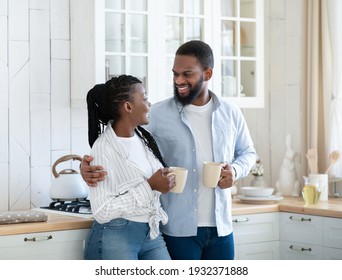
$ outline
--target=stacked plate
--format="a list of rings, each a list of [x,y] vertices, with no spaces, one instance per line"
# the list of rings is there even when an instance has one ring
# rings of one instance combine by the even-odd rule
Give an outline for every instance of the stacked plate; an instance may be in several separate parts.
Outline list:
[[[281,200],[284,198],[281,196],[273,195],[274,189],[274,188],[267,187],[263,187],[245,186],[246,187],[241,187],[239,188],[240,192],[240,195],[235,196],[242,201],[240,202],[247,203],[273,203],[277,201]]]

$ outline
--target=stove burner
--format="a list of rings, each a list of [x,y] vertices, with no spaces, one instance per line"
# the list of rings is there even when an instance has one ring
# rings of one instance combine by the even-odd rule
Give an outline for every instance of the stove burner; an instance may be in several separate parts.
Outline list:
[[[80,201],[76,200],[77,201],[54,201],[49,204],[49,206],[40,208],[44,209],[54,210],[58,211],[75,213],[86,214],[91,214],[90,200],[84,200]]]

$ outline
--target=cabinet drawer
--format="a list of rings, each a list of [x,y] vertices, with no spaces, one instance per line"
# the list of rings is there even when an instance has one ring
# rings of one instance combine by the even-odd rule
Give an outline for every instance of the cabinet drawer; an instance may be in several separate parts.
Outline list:
[[[321,246],[303,243],[299,243],[288,241],[280,241],[280,256],[281,260],[322,260],[323,258],[323,249]]]
[[[0,259],[5,259],[9,260],[18,259],[47,259],[51,260],[60,259],[83,259],[83,256],[85,241],[88,235],[89,229],[83,229],[77,230],[58,231],[16,235],[6,236],[0,236]]]
[[[318,216],[305,215],[292,213],[280,213],[280,240],[284,240],[297,242],[301,243],[312,244],[322,246],[323,242],[323,234],[322,230],[323,218]]]
[[[342,249],[330,248],[325,247],[324,249],[323,247],[323,259],[326,260],[342,260]]]
[[[234,236],[235,244],[245,244],[249,243],[271,241],[275,241],[279,240],[279,213],[263,213],[261,214],[241,215],[237,216],[233,216],[233,222]]]
[[[263,242],[251,244],[247,244],[237,245],[235,247],[235,253],[236,259],[241,260],[278,260],[279,258],[279,241],[273,241],[269,242]]]
[[[323,221],[323,243],[325,247],[338,248],[342,249],[342,219],[332,218],[324,218]]]

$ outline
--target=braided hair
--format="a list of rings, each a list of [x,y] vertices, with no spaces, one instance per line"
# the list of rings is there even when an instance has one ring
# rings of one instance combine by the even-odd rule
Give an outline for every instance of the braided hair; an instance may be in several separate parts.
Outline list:
[[[142,83],[139,79],[130,75],[119,75],[121,76],[111,78],[104,84],[97,84],[88,92],[87,97],[88,121],[88,140],[90,147],[92,147],[97,138],[102,134],[106,125],[111,121],[114,123],[120,119],[120,106],[127,101],[133,101],[133,97],[134,89],[133,84]],[[162,157],[156,142],[150,133],[139,125],[135,130],[137,134],[143,141],[146,146],[151,150],[155,157],[159,159],[163,166],[167,166]]]

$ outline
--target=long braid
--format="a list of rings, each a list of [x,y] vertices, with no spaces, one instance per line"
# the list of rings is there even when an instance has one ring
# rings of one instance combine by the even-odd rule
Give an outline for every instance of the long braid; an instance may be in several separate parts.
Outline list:
[[[88,119],[88,141],[91,148],[95,141],[104,130],[104,128],[111,119],[114,122],[120,118],[120,107],[123,102],[132,100],[131,93],[133,89],[132,85],[142,82],[138,79],[129,75],[120,75],[122,76],[114,77],[103,84],[96,85],[88,92],[87,97]]]
[[[142,127],[140,126],[138,126],[136,130],[139,130],[137,131],[136,131],[138,136],[143,140],[145,144],[152,152],[155,156],[161,162],[164,167],[168,167],[168,166],[164,161],[162,157],[161,153],[157,144],[155,140],[149,132]]]

